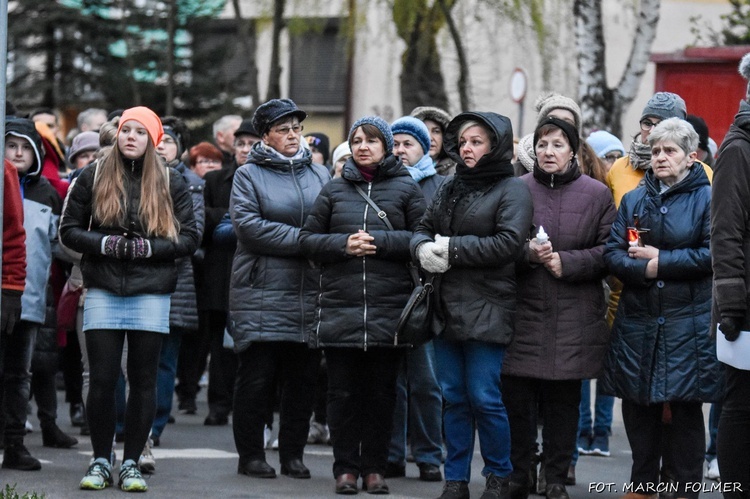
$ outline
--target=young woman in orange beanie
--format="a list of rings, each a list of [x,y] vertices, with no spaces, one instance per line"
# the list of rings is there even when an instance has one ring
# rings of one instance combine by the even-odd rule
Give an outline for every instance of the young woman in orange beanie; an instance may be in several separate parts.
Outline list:
[[[138,469],[137,461],[148,437],[155,411],[156,374],[162,338],[169,330],[170,295],[175,289],[177,276],[174,259],[192,254],[200,243],[190,195],[180,173],[165,167],[154,150],[164,134],[158,115],[146,107],[135,107],[122,112],[115,145],[97,164],[86,168],[71,187],[63,212],[60,228],[61,239],[67,247],[83,254],[81,267],[85,286],[88,290],[84,308],[83,330],[85,334],[90,366],[90,385],[87,408],[94,457],[80,485],[82,489],[102,489],[113,484],[110,458],[115,427],[115,386],[119,373],[124,341],[127,336],[128,352],[127,370],[130,392],[127,404],[124,453],[119,475],[119,487],[126,491],[145,491],[147,486]]]

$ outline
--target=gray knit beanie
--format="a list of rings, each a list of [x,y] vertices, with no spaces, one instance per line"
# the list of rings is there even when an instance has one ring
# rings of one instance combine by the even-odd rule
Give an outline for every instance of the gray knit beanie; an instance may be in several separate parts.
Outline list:
[[[549,114],[553,109],[564,109],[570,111],[574,116],[574,124],[580,136],[582,129],[581,110],[577,103],[572,99],[555,92],[551,92],[542,95],[536,100],[535,107],[538,113],[537,120],[537,124],[541,123]]]
[[[739,71],[740,75],[744,77],[748,81],[748,85],[746,91],[746,101],[750,102],[750,53],[744,55],[740,62],[739,67]]]
[[[679,95],[669,92],[657,92],[649,100],[642,113],[641,120],[650,116],[664,120],[675,117],[685,120],[687,115],[685,102]]]
[[[348,137],[349,144],[351,145],[352,138],[357,128],[363,125],[368,124],[375,126],[382,134],[385,140],[386,156],[392,153],[394,143],[390,125],[383,119],[377,116],[366,116],[356,121],[351,128]]]

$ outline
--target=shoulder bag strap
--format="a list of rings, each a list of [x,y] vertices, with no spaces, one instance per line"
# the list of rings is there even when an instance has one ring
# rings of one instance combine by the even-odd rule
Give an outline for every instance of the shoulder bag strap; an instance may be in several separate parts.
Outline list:
[[[385,211],[381,210],[377,204],[356,184],[352,183],[357,191],[365,200],[376,212],[378,217],[385,223],[389,230],[394,230],[393,226],[388,219]]]

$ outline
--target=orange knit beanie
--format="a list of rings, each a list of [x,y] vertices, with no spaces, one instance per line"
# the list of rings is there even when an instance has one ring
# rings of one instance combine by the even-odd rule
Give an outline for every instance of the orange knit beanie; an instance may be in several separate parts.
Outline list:
[[[118,128],[118,135],[124,123],[130,120],[134,120],[139,122],[146,128],[155,147],[159,144],[164,133],[161,121],[157,115],[149,108],[141,106],[126,109],[121,115]]]

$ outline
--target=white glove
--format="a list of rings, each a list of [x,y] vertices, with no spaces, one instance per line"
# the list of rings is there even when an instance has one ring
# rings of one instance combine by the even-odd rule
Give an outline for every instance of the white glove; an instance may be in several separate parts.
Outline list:
[[[435,237],[435,244],[437,245],[437,249],[433,251],[440,256],[445,258],[447,260],[449,256],[449,251],[450,237],[445,237],[438,234]]]
[[[421,267],[426,271],[432,273],[443,273],[447,271],[449,267],[447,253],[445,257],[438,254],[440,248],[436,242],[425,242],[418,247],[417,254]]]

